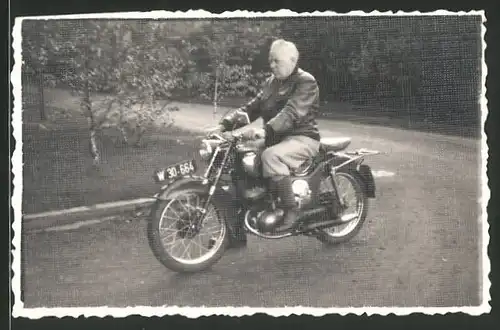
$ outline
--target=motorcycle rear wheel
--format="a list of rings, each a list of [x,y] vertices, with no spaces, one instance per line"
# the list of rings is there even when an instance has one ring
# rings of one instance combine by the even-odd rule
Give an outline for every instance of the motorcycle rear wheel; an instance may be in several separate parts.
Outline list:
[[[365,192],[363,181],[355,169],[349,168],[344,168],[337,171],[335,175],[335,180],[338,181],[340,178],[347,179],[354,189],[356,200],[356,219],[353,220],[344,225],[333,227],[321,230],[319,232],[316,236],[318,240],[329,245],[337,245],[349,241],[359,233],[363,226],[366,220],[368,209],[368,199]],[[341,211],[340,216],[354,216],[352,213],[344,214]],[[339,232],[334,232],[342,226],[346,226],[347,227]],[[337,181],[338,188],[342,190],[342,188]],[[338,191],[339,195],[342,196],[342,191]]]
[[[178,256],[174,256],[172,252],[176,243],[171,243],[172,247],[172,251],[168,251],[167,246],[163,240],[161,227],[168,211],[178,200],[185,196],[197,196],[200,202],[198,206],[201,207],[206,199],[206,191],[205,187],[190,187],[175,191],[165,200],[158,201],[151,213],[151,217],[147,228],[148,240],[151,250],[158,261],[167,268],[173,271],[181,273],[191,273],[203,271],[209,268],[221,259],[229,243],[229,232],[225,222],[214,205],[210,204],[208,207],[205,220],[201,229],[206,226],[214,226],[206,224],[210,217],[214,217],[216,221],[221,226],[221,232],[217,235],[216,239],[209,238],[209,242],[207,247],[203,246],[201,240],[196,245],[199,250],[206,249],[208,253],[193,261],[189,261]],[[192,221],[191,217],[188,219],[179,219],[175,225],[171,225],[167,230],[171,230],[169,237],[175,235],[174,240],[177,238],[192,240],[193,241],[200,235],[194,231],[190,232]],[[183,241],[183,246],[187,250]],[[177,229],[177,233],[173,233]]]

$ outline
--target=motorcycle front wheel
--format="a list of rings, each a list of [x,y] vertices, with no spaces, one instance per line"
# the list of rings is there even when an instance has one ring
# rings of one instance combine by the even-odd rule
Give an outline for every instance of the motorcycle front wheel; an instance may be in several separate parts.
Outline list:
[[[148,241],[153,253],[159,262],[172,271],[183,273],[190,273],[202,271],[208,269],[222,257],[229,242],[229,238],[227,226],[214,205],[210,204],[207,208],[205,217],[201,226],[199,226],[200,212],[206,201],[206,190],[202,187],[191,187],[175,191],[165,200],[158,201],[151,213],[151,218],[148,224]]]
[[[324,243],[331,245],[335,245],[349,241],[358,234],[365,222],[367,216],[368,206],[368,199],[365,192],[364,183],[356,170],[349,168],[344,168],[336,172],[335,179],[341,203],[341,209],[338,216],[344,220],[351,220],[344,224],[321,230],[317,236],[318,239]],[[333,186],[331,182],[331,176],[323,180],[320,188],[321,192],[329,192],[333,190]]]

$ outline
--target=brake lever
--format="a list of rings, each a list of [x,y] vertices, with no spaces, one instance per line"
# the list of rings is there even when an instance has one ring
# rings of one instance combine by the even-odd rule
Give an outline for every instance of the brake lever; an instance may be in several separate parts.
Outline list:
[[[222,136],[216,133],[212,133],[209,135],[209,139],[210,138],[214,137],[220,140],[225,140]]]

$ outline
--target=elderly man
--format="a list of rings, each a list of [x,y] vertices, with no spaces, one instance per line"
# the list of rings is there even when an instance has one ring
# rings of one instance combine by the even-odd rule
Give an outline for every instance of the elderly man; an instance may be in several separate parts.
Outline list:
[[[261,155],[262,168],[264,177],[269,179],[269,189],[276,195],[280,197],[282,207],[284,211],[284,221],[279,224],[287,223],[292,224],[297,218],[297,210],[290,178],[290,168],[296,168],[304,162],[317,154],[320,147],[320,136],[315,119],[319,104],[319,89],[314,77],[297,66],[299,52],[293,43],[281,39],[273,42],[270,48],[269,57],[270,67],[273,74],[265,81],[261,90],[255,98],[238,110],[246,112],[252,122],[261,117],[263,118],[265,135],[265,148]],[[225,131],[230,129],[235,116],[231,113],[220,121],[220,130]],[[259,137],[259,130],[251,130],[246,133],[248,139]]]

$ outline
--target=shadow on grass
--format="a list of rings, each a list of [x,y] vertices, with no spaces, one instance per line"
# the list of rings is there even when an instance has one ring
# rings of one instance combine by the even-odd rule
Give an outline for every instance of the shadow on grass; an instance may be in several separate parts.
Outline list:
[[[23,213],[35,213],[127,199],[148,197],[154,194],[159,187],[152,179],[153,171],[157,168],[189,158],[197,158],[196,149],[198,142],[196,134],[173,127],[162,133],[146,134],[139,146],[130,146],[123,143],[118,132],[107,130],[97,138],[101,155],[101,163],[95,166],[90,155],[88,131],[86,127],[63,127],[47,130],[25,127],[23,131]]]

